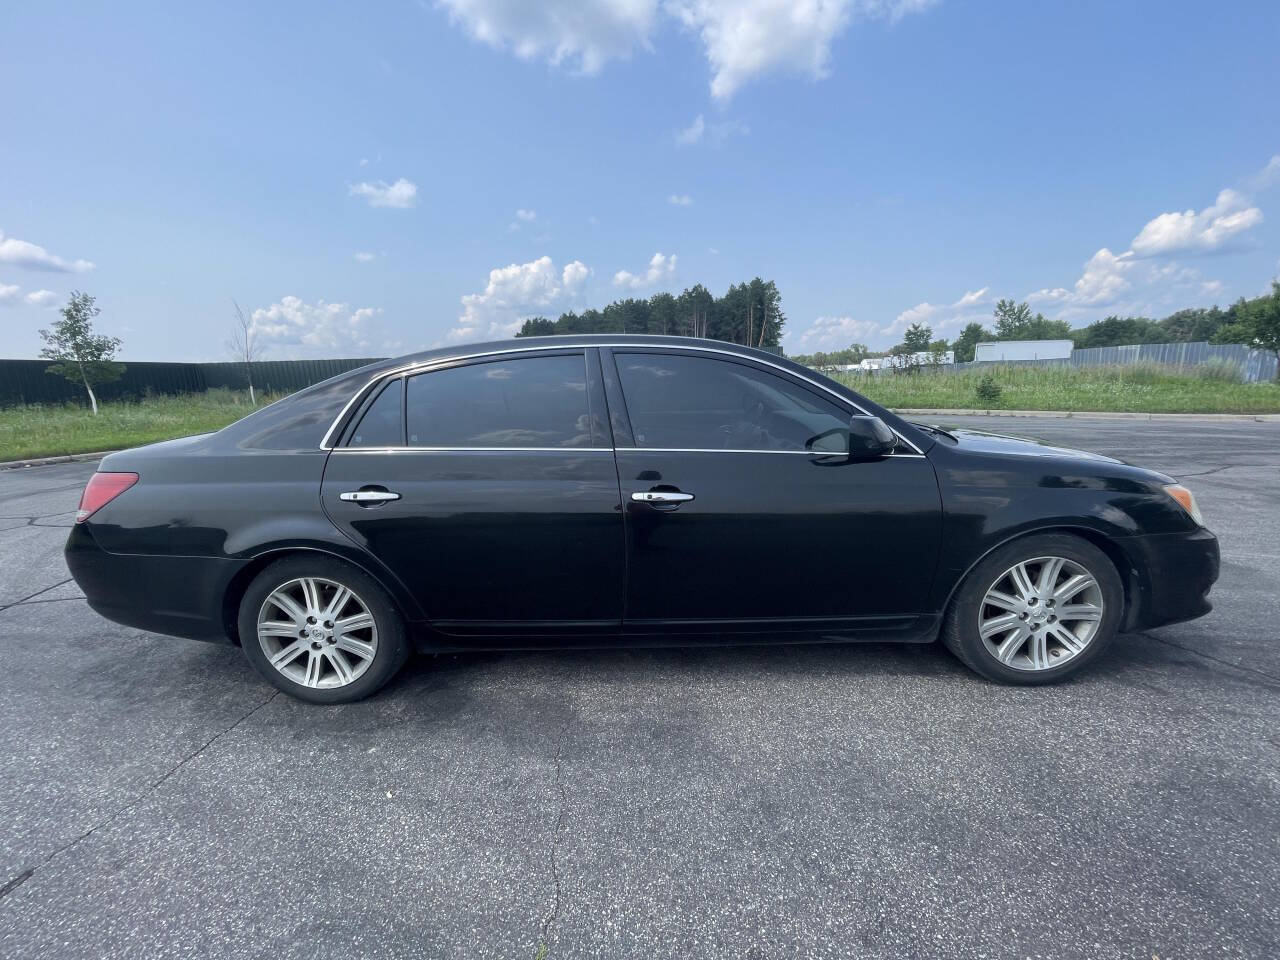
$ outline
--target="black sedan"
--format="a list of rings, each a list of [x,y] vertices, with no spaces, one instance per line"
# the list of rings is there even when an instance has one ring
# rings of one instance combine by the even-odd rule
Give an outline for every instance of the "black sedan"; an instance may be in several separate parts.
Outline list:
[[[240,645],[264,678],[299,698],[329,704],[368,696],[392,678],[411,652],[594,646],[855,641],[944,642],[969,668],[998,681],[1034,685],[1066,678],[1097,658],[1119,633],[1206,614],[1220,554],[1191,493],[1168,476],[1098,456],[1012,438],[912,424],[815,372],[769,353],[714,341],[638,336],[586,336],[529,339],[449,348],[373,364],[292,395],[216,433],[110,454],[89,483],[65,551],[69,568],[94,609],[111,620],[161,633]]]

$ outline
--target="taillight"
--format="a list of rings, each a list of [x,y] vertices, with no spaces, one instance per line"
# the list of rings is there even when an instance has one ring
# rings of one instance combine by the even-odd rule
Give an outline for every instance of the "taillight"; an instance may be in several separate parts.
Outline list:
[[[97,472],[90,479],[83,493],[76,515],[76,523],[82,522],[133,485],[139,480],[139,474],[131,472]]]

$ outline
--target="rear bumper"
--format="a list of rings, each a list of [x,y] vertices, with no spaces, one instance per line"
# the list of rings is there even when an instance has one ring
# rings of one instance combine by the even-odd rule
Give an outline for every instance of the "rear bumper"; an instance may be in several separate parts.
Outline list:
[[[1217,538],[1207,529],[1201,528],[1193,532],[1136,537],[1125,540],[1124,544],[1136,568],[1136,582],[1131,582],[1131,601],[1125,625],[1126,630],[1145,629],[1197,618],[1213,610],[1208,594],[1219,575],[1220,553]]]
[[[68,568],[92,609],[114,622],[152,632],[212,642],[232,643],[222,608],[228,585],[243,565],[241,561],[211,558],[108,553],[97,543],[88,524],[78,524],[72,527],[64,552]]]

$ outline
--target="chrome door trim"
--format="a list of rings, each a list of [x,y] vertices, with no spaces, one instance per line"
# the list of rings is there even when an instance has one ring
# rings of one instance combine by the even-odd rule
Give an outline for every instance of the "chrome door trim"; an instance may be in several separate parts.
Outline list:
[[[684,503],[695,499],[693,494],[676,491],[637,491],[631,493],[630,498],[633,501],[648,503]]]
[[[570,342],[553,345],[542,345],[486,351],[470,354],[449,356],[414,362],[379,373],[358,389],[332,422],[321,441],[319,449],[329,451],[336,449],[333,444],[334,433],[356,403],[365,396],[373,385],[398,376],[408,376],[463,361],[511,354],[563,350],[586,350],[591,348],[632,349],[641,352],[656,350],[682,350],[727,356],[772,368],[802,381],[834,397],[842,403],[851,406],[864,416],[874,416],[869,411],[823,384],[780,365],[757,357],[744,355],[736,351],[698,345],[637,343],[633,342],[601,343]],[[895,430],[895,436],[913,450],[915,454],[893,454],[889,456],[924,456],[919,448]]]
[[[341,492],[338,499],[345,502],[362,503],[382,503],[401,499],[401,495],[395,492],[370,490]]]

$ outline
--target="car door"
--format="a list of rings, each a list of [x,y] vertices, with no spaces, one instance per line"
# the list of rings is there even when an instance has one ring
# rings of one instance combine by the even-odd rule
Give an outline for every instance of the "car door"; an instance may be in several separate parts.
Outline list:
[[[607,350],[604,360],[626,523],[628,574],[624,627],[630,633],[818,631],[824,633],[887,635],[921,628],[937,559],[942,514],[937,483],[930,462],[904,441],[895,455],[860,463],[831,452],[845,448],[852,405],[785,372],[731,354],[638,347]]]
[[[420,601],[434,627],[448,634],[492,637],[617,633],[621,616],[623,572],[623,524],[597,353],[580,349],[509,353],[468,359],[392,377],[370,394],[329,457],[321,489],[325,510],[338,526],[387,566]]]

